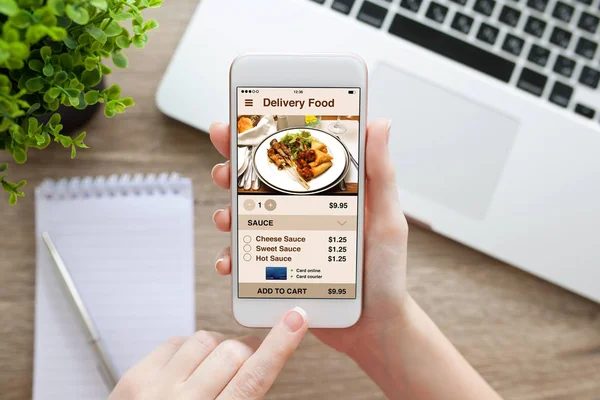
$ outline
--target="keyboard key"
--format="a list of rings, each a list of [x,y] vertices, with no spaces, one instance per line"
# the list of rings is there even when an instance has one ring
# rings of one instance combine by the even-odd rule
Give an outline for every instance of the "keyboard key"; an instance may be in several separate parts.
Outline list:
[[[413,12],[417,12],[421,6],[422,0],[402,0],[400,6],[404,8]]]
[[[575,51],[576,54],[580,55],[589,59],[593,59],[598,46],[598,44],[585,38],[581,37],[578,42]]]
[[[460,5],[464,5],[466,4],[466,0],[450,0],[453,1],[453,2],[458,4]]]
[[[575,112],[578,114],[590,119],[593,119],[595,115],[595,110],[582,104],[578,103],[575,108]]]
[[[355,1],[356,0],[334,0],[332,6],[333,9],[340,12],[344,14],[349,14]]]
[[[563,48],[567,48],[572,35],[571,33],[563,29],[555,26],[550,37],[550,42],[559,46]]]
[[[549,100],[553,103],[562,107],[567,107],[573,92],[573,88],[569,86],[557,81],[554,85],[550,95]]]
[[[495,6],[496,2],[495,0],[476,0],[473,9],[478,12],[487,16],[491,15]]]
[[[571,19],[573,15],[574,11],[574,7],[571,6],[563,2],[559,1],[558,1],[555,6],[553,11],[552,16],[564,22],[568,23]]]
[[[502,49],[516,56],[519,56],[523,48],[524,44],[524,40],[518,37],[511,34],[507,34],[505,40],[503,44]]]
[[[528,0],[527,2],[527,6],[536,10],[540,12],[544,12],[548,2],[548,0]]]
[[[548,61],[550,55],[550,51],[537,45],[532,45],[531,49],[528,56],[528,60],[542,67],[546,65]]]
[[[490,44],[493,45],[498,37],[499,29],[485,23],[482,23],[478,32],[477,37],[480,40]]]
[[[582,12],[578,23],[578,27],[582,29],[591,33],[595,33],[598,27],[599,22],[599,18],[595,16],[585,12]]]
[[[470,17],[459,12],[457,12],[455,16],[451,25],[452,28],[461,32],[465,34],[468,34],[470,30],[473,23],[474,19]]]
[[[446,16],[449,8],[442,5],[432,1],[426,13],[426,17],[439,23],[443,22]]]
[[[591,68],[586,66],[584,66],[579,79],[579,82],[589,87],[594,89],[598,87],[598,84],[600,80],[600,71]]]
[[[530,16],[527,21],[524,29],[526,33],[528,33],[539,38],[542,37],[543,34],[546,27],[546,22],[532,16]]]
[[[575,61],[561,55],[559,55],[555,63],[554,67],[554,71],[566,77],[571,77],[572,74],[575,67],[576,63]]]
[[[515,27],[518,23],[521,14],[520,11],[508,6],[504,6],[499,17],[499,20],[504,23],[510,26]]]
[[[523,68],[517,84],[517,87],[530,93],[537,96],[541,96],[543,92],[545,86],[547,82],[547,77],[532,70],[527,68]]]
[[[359,11],[357,18],[359,20],[375,27],[380,28],[382,25],[386,15],[387,15],[387,9],[375,4],[368,1],[365,1]]]
[[[465,65],[504,82],[509,82],[511,76],[515,67],[515,63],[463,41],[432,28],[398,14],[394,18],[389,30],[390,33]]]
[[[312,0],[312,1],[320,4],[324,4],[325,0]]]

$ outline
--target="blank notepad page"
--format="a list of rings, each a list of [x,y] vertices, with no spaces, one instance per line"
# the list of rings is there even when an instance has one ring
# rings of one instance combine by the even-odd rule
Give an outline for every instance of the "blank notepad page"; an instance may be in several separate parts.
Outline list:
[[[109,393],[97,368],[97,363],[75,311],[58,279],[53,262],[41,237],[42,232],[48,232],[64,260],[100,334],[102,340],[120,375],[169,337],[193,334],[195,330],[193,195],[190,181],[175,175],[126,176],[77,180],[46,181],[36,189],[36,216],[37,262],[33,399],[37,400],[106,399]]]

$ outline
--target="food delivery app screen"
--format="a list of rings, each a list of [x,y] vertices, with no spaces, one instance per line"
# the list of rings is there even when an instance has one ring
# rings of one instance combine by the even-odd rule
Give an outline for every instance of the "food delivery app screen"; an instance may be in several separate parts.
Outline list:
[[[237,99],[237,183],[237,199],[238,203],[237,232],[238,298],[321,298],[356,299],[358,218],[359,175],[360,117],[360,88],[287,88],[237,87],[236,91]]]

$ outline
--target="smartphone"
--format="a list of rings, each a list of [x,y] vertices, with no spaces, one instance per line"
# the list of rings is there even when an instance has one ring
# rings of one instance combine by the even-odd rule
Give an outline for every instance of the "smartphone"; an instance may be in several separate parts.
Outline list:
[[[367,95],[367,69],[363,59],[351,54],[246,54],[235,59],[230,70],[230,97],[232,188],[232,244],[233,314],[238,323],[248,327],[272,327],[291,307],[298,306],[307,311],[310,327],[341,328],[352,326],[360,319],[362,304],[365,170],[364,166]]]

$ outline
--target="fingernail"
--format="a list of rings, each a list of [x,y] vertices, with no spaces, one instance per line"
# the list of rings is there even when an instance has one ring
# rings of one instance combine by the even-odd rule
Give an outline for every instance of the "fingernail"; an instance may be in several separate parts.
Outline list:
[[[211,171],[211,176],[213,179],[214,181],[214,174],[217,168],[220,168],[226,166],[226,164],[230,161],[227,161],[223,163],[219,163],[214,166]]]
[[[209,128],[209,132],[211,130],[218,125],[222,124],[220,123],[222,122],[214,121],[216,122],[212,122]]]
[[[220,209],[216,210],[213,214],[212,219],[213,223],[215,223],[216,225],[216,223],[215,219],[217,214],[223,211],[223,209]]]
[[[298,307],[294,307],[293,309],[289,311],[285,318],[283,322],[285,327],[289,330],[289,332],[293,333],[299,330],[304,324],[307,319],[307,314],[302,308]]]
[[[386,128],[386,143],[390,144],[389,143],[391,129],[392,121],[393,120],[389,119]]]
[[[215,269],[218,273],[219,271],[219,266],[223,261],[224,263],[224,258],[222,257],[218,259],[217,260],[215,263]]]

